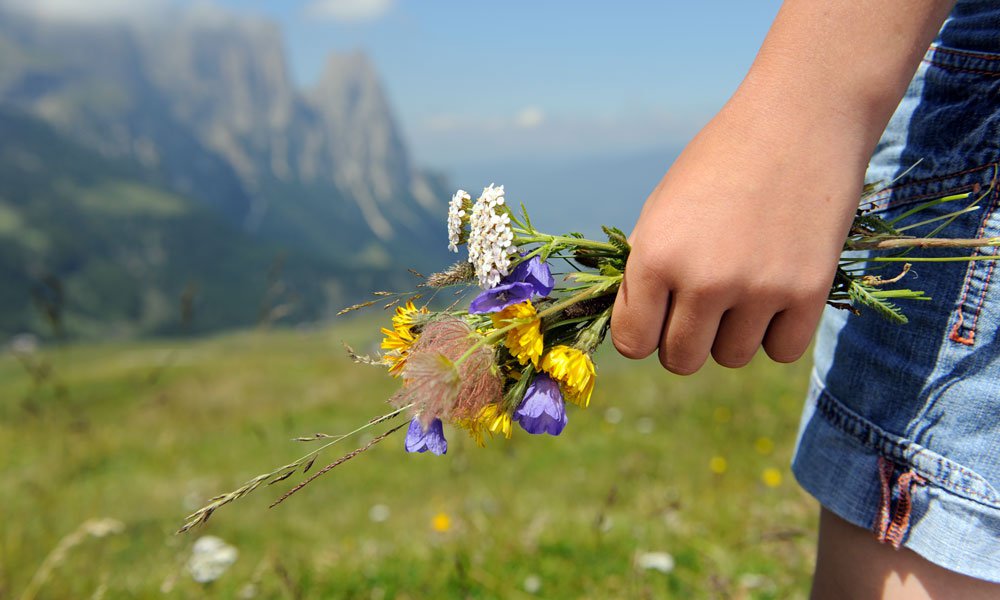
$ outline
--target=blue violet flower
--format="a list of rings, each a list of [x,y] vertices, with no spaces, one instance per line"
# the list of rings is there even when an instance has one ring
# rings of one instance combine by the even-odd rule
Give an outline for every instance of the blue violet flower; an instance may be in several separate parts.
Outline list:
[[[495,312],[502,310],[508,306],[530,300],[534,295],[545,296],[551,293],[554,287],[554,279],[548,266],[537,255],[518,264],[510,274],[501,279],[500,284],[479,294],[472,302],[469,311],[472,315]]]
[[[558,383],[546,374],[542,373],[534,378],[528,387],[523,400],[514,412],[513,419],[518,422],[523,429],[531,434],[538,434],[547,433],[556,437],[562,432],[568,421],[563,398]]]
[[[418,418],[414,418],[411,422],[408,429],[405,442],[405,448],[407,452],[415,452],[422,453],[428,451],[436,455],[442,455],[447,453],[447,441],[444,436],[443,432],[442,421],[437,418],[433,419],[425,431]]]

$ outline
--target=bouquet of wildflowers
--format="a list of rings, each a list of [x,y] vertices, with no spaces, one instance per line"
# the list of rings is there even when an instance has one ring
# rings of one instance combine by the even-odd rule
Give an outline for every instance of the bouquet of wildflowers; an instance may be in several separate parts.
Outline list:
[[[401,383],[389,401],[393,410],[340,437],[319,434],[299,440],[326,440],[323,445],[294,462],[249,480],[240,488],[212,499],[209,504],[190,515],[181,532],[207,520],[218,508],[249,493],[261,485],[280,482],[299,472],[308,473],[321,451],[365,429],[381,426],[405,414],[405,419],[305,479],[274,502],[272,507],[320,476],[405,427],[404,450],[442,455],[448,451],[443,424],[465,431],[481,446],[495,436],[510,438],[516,428],[535,435],[561,435],[569,421],[568,405],[587,408],[598,375],[593,356],[605,337],[631,247],[621,230],[605,226],[606,240],[589,240],[578,234],[550,235],[535,229],[523,205],[515,212],[506,201],[504,187],[489,185],[475,201],[461,189],[450,200],[447,222],[449,248],[456,253],[465,244],[469,257],[423,280],[420,293],[375,292],[376,299],[344,309],[348,312],[388,300],[387,308],[396,306],[390,327],[382,328],[381,355],[363,356],[347,349],[357,362],[380,366]],[[889,289],[909,271],[911,261],[974,260],[968,256],[909,257],[915,247],[968,248],[1000,245],[1000,239],[954,240],[933,237],[951,220],[978,207],[978,199],[949,214],[906,225],[898,222],[934,205],[970,198],[967,193],[930,201],[889,222],[860,210],[849,235],[829,298],[830,305],[857,312],[865,306],[893,321],[906,323],[905,316],[893,299],[927,299],[919,290]],[[427,293],[450,287],[476,291],[473,299],[438,309],[416,305]],[[889,279],[870,274],[876,263],[903,263],[900,273]],[[912,228],[935,225],[930,234],[915,238],[907,233]],[[866,196],[878,190],[868,186]]]

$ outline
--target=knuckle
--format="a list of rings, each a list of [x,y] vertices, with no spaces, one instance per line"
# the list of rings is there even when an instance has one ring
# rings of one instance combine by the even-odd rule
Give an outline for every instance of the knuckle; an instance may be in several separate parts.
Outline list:
[[[633,334],[624,331],[618,330],[612,327],[611,335],[613,344],[617,351],[623,356],[630,359],[641,359],[650,355],[654,349],[643,344],[641,340]]]
[[[688,376],[693,374],[698,371],[699,366],[692,366],[691,364],[681,363],[675,363],[667,360],[664,364],[664,368],[674,374],[682,376]]]
[[[742,349],[740,350],[713,350],[712,355],[715,362],[724,367],[729,368],[740,368],[746,366],[752,359],[757,350],[748,350]]]
[[[674,374],[684,376],[694,374],[701,366],[699,362],[688,357],[678,353],[660,350],[659,358],[660,364],[668,371]]]
[[[717,299],[725,297],[735,289],[739,288],[741,284],[736,284],[731,280],[727,280],[723,278],[706,278],[690,282],[689,292],[692,298],[697,302],[713,301]]]
[[[792,302],[801,306],[809,305],[819,303],[825,301],[829,294],[830,290],[830,282],[823,280],[817,280],[804,283],[793,290],[791,294]]]
[[[772,343],[764,346],[765,351],[770,359],[779,363],[792,363],[800,359],[805,352],[806,347],[792,347]]]

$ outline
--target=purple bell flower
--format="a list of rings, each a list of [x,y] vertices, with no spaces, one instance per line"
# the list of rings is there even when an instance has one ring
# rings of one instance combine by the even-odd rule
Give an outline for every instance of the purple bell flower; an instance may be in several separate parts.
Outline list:
[[[447,441],[444,436],[443,432],[442,421],[437,418],[433,419],[425,431],[418,418],[414,418],[411,422],[408,429],[405,442],[405,448],[407,452],[415,452],[422,453],[428,451],[436,455],[442,455],[447,453]]]
[[[503,283],[479,294],[472,302],[469,309],[469,314],[479,314],[497,312],[511,305],[520,303],[530,299],[534,293],[533,288],[530,284],[522,282],[512,282],[510,283]]]
[[[562,432],[568,421],[565,409],[565,404],[560,391],[558,383],[546,374],[542,373],[534,378],[528,387],[523,400],[514,412],[513,419],[518,422],[523,429],[531,434],[538,434],[547,433],[556,437]]]
[[[535,294],[542,296],[546,296],[551,293],[554,287],[554,279],[547,264],[541,261],[538,256],[534,256],[530,259],[522,262],[517,265],[508,277],[513,281],[523,282],[531,285]]]
[[[468,311],[472,314],[479,314],[497,312],[511,305],[520,303],[530,299],[535,295],[545,296],[552,292],[554,285],[554,279],[548,266],[537,255],[530,259],[519,263],[510,274],[501,279],[500,284],[479,294],[472,302]]]

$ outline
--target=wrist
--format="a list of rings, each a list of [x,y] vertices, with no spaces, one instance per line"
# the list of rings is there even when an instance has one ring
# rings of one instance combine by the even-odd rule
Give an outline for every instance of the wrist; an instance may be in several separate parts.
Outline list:
[[[810,0],[786,0],[737,95],[749,95],[758,103],[789,119],[801,118],[802,133],[824,126],[843,128],[844,136],[854,138],[870,153],[903,94],[920,60],[954,2],[950,0],[929,0],[917,4],[907,0],[872,0],[868,2],[832,0],[819,4]]]
[[[752,110],[759,114],[758,123],[765,119],[786,131],[789,136],[806,136],[821,139],[831,153],[844,159],[853,158],[865,165],[900,98],[883,87],[867,88],[843,80],[831,81],[832,77],[819,73],[806,74],[791,61],[771,61],[756,62],[726,107],[736,112]]]

